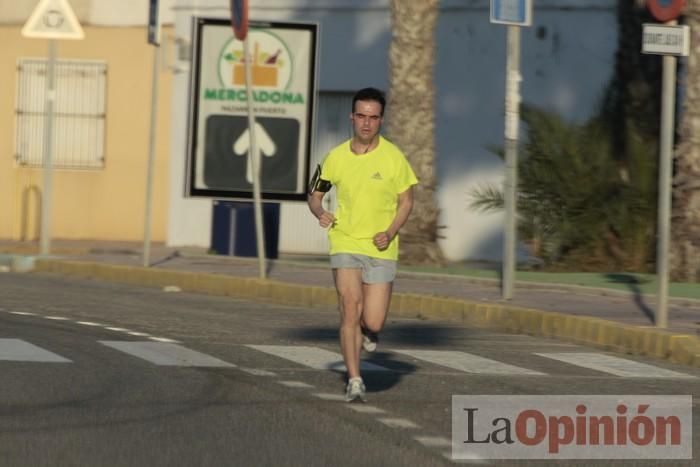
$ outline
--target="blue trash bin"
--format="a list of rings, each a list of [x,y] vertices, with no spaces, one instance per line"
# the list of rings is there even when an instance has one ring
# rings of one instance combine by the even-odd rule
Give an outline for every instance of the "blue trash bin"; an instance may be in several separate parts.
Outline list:
[[[211,238],[211,250],[218,254],[248,257],[257,257],[257,242],[255,226],[254,203],[248,202],[214,201],[213,206],[213,216]],[[264,238],[266,257],[272,259],[278,258],[279,223],[280,217],[280,203],[262,203]]]

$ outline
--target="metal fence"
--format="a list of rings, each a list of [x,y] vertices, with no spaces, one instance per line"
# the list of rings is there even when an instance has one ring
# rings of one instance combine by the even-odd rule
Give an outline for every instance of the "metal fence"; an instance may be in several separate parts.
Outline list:
[[[97,61],[65,60],[57,60],[55,66],[55,90],[53,136],[54,140],[52,164],[55,168],[74,169],[96,169],[103,168],[105,164],[104,152],[105,130],[107,66],[105,62]],[[15,156],[18,166],[40,167],[43,165],[47,64],[47,59],[18,59]]]

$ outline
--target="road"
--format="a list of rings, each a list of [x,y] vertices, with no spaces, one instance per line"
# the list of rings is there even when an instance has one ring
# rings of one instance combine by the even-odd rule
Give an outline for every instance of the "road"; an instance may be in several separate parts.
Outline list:
[[[342,403],[344,376],[337,343],[337,311],[314,310],[47,275],[1,273],[0,279],[0,466],[94,466],[353,465],[413,466],[451,465],[451,395],[659,394],[700,394],[700,370],[632,356],[623,356],[552,340],[488,332],[440,322],[390,318],[376,353],[365,359],[376,370],[364,372],[369,394],[367,404]],[[615,461],[615,465],[692,465],[692,461],[644,461]],[[484,465],[541,465],[542,461],[477,461]],[[549,461],[548,465],[609,465],[604,461]]]

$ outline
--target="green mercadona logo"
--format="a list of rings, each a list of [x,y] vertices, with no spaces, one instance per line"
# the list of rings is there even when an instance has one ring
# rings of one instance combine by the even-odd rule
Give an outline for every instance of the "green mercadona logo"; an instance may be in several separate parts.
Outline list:
[[[293,79],[293,57],[287,45],[276,35],[269,31],[251,29],[248,34],[248,38],[251,56],[251,71],[253,90],[253,100],[257,103],[290,104],[304,104],[304,99],[301,93],[288,91]],[[243,43],[233,37],[223,47],[219,55],[218,66],[218,75],[221,88],[205,88],[204,93],[204,100],[246,101],[245,76],[245,61]]]

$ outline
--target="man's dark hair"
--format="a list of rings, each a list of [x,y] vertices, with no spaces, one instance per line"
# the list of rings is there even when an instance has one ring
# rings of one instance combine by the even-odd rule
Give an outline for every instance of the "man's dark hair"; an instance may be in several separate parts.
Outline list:
[[[381,107],[380,115],[383,116],[386,102],[385,100],[384,93],[376,88],[369,87],[360,90],[354,95],[352,103],[352,112],[355,113],[355,103],[358,101],[375,101],[379,103]]]

